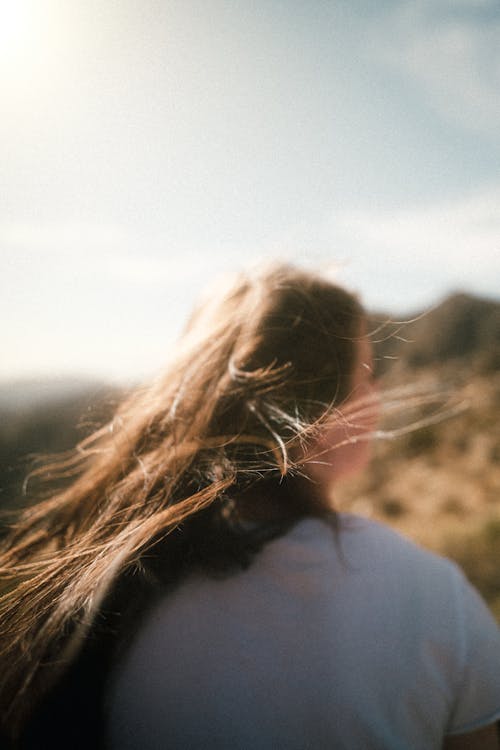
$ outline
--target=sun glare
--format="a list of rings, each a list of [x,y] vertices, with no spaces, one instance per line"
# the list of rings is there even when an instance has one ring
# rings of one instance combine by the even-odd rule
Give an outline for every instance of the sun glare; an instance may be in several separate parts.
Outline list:
[[[30,16],[29,9],[26,4],[17,0],[0,0],[0,55],[4,58],[24,52],[32,41],[33,33],[33,20]]]
[[[5,92],[12,97],[12,102],[31,102],[65,69],[61,64],[63,52],[68,42],[62,22],[64,6],[60,7],[51,0],[0,0],[0,78]]]

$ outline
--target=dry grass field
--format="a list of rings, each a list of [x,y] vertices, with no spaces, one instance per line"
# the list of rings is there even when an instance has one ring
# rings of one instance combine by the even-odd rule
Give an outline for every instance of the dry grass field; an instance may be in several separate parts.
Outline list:
[[[456,560],[479,589],[500,622],[500,372],[474,375],[467,370],[456,372],[452,396],[455,403],[464,405],[461,413],[391,440],[381,439],[375,443],[371,464],[365,473],[337,490],[335,500],[337,507],[383,521],[424,546]],[[431,372],[425,368],[419,375],[419,380],[437,377],[435,367]],[[440,368],[443,378],[449,379],[449,368]],[[405,424],[404,406],[399,420]]]

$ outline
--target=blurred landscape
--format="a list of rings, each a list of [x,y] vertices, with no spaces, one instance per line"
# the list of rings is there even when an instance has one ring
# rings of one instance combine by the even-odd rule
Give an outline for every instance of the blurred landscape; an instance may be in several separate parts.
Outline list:
[[[376,362],[381,378],[383,406],[385,388],[390,400],[391,388],[407,385],[408,390],[401,400],[410,402],[412,391],[436,389],[438,397],[430,410],[428,404],[417,407],[415,416],[403,406],[398,418],[403,428],[430,413],[429,424],[391,439],[375,441],[373,461],[367,471],[340,489],[336,496],[337,507],[381,520],[425,546],[457,561],[482,593],[500,622],[500,303],[457,293],[419,319],[400,326],[393,324],[394,335],[381,333],[382,342],[375,344]],[[375,330],[384,317],[376,315],[373,322]],[[439,396],[440,387],[444,390],[441,403]]]
[[[464,294],[454,294],[428,312],[400,324],[382,313],[373,314],[371,325],[377,373],[380,377],[383,406],[401,402],[399,410],[387,409],[387,431],[395,437],[375,441],[373,462],[365,473],[336,491],[336,507],[382,520],[427,547],[454,558],[483,595],[500,622],[500,303]],[[23,497],[23,484],[36,456],[68,450],[110,418],[124,390],[98,382],[81,380],[23,381],[0,384],[0,506],[7,511],[30,498],[30,486]],[[435,400],[417,397],[422,393],[436,393]],[[414,430],[412,426],[423,421],[424,426]]]

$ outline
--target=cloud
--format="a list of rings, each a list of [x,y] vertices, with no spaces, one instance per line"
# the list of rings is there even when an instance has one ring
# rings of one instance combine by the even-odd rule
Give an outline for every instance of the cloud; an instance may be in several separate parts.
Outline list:
[[[500,14],[497,4],[486,0],[480,1],[415,0],[398,4],[370,30],[367,54],[378,63],[404,73],[421,89],[428,102],[441,117],[470,130],[497,137],[500,126]]]
[[[396,304],[415,305],[423,301],[431,303],[436,295],[458,288],[467,289],[483,295],[499,297],[500,263],[500,186],[494,186],[489,189],[452,201],[398,210],[377,210],[333,211],[329,222],[331,241],[343,250],[345,274],[363,278],[368,297],[378,303],[388,296]]]
[[[84,279],[97,285],[103,282],[117,288],[133,287],[137,290],[154,290],[183,285],[192,285],[198,290],[209,280],[228,272],[232,272],[274,259],[293,260],[304,263],[322,260],[321,251],[315,251],[313,258],[307,250],[312,246],[322,246],[315,241],[316,234],[308,224],[292,228],[288,234],[272,237],[263,242],[245,245],[229,243],[199,244],[196,249],[173,241],[167,234],[139,234],[117,224],[63,223],[49,224],[0,224],[0,245],[2,264],[5,270],[19,278],[35,277],[38,282],[44,279],[55,287],[65,280]]]
[[[222,267],[228,263],[228,253],[222,248],[212,247],[196,252],[184,248],[178,249],[166,236],[139,236],[118,225],[82,223],[28,224],[5,224],[0,227],[0,246],[2,254],[2,266],[12,274],[15,270],[25,278],[29,275],[52,280],[55,286],[62,278],[85,278],[92,281],[146,288],[185,283],[198,276],[210,274],[212,269]]]
[[[219,265],[217,255],[207,250],[202,254],[186,254],[167,256],[122,256],[114,263],[107,266],[105,270],[108,274],[117,280],[144,287],[165,286],[173,284],[187,284],[195,277],[210,277],[211,271]]]
[[[201,246],[196,253],[188,248],[174,251],[166,236],[139,237],[113,226],[14,226],[0,228],[4,288],[2,304],[6,309],[19,304],[20,294],[29,308],[46,308],[60,297],[67,305],[81,299],[83,294],[101,304],[103,294],[110,305],[121,307],[123,297],[149,300],[174,299],[183,311],[207,283],[223,274],[273,259],[296,262],[331,274],[334,261],[338,278],[361,291],[366,303],[399,311],[433,303],[439,297],[453,289],[461,288],[497,298],[500,272],[500,188],[499,184],[453,200],[395,209],[337,209],[315,224],[305,222],[254,246]]]
[[[68,222],[38,224],[26,223],[22,224],[8,223],[0,227],[0,242],[3,246],[20,251],[30,250],[34,253],[45,252],[49,254],[74,253],[83,252],[92,254],[99,253],[105,250],[111,251],[126,240],[126,233],[118,225]]]

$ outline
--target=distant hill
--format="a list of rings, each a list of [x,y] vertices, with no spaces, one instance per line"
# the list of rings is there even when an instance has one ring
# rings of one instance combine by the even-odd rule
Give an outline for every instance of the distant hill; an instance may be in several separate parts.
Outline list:
[[[0,412],[17,412],[28,409],[35,408],[39,405],[65,401],[76,400],[97,394],[111,387],[99,380],[74,377],[47,377],[45,378],[25,378],[17,380],[0,382]]]
[[[16,503],[20,496],[23,481],[35,456],[41,454],[51,454],[68,450],[111,417],[122,390],[95,381],[55,380],[23,381],[0,385],[0,506],[6,507]]]
[[[394,368],[398,371],[410,369],[416,370],[433,365],[441,365],[445,363],[468,363],[476,371],[486,373],[500,370],[500,303],[462,293],[457,293],[448,297],[440,304],[428,311],[417,313],[407,322],[394,323],[395,318],[375,313],[370,318],[372,330],[383,328],[373,336],[379,374]]]

